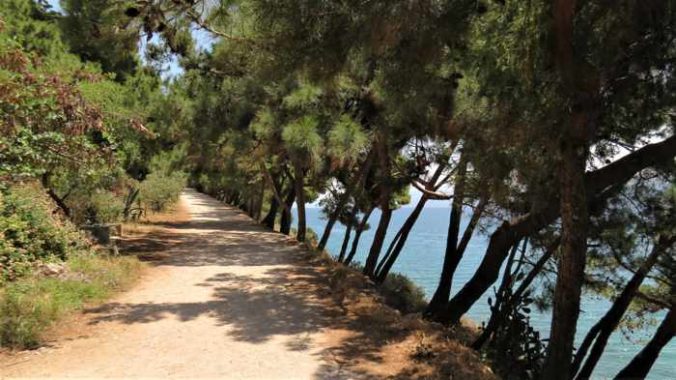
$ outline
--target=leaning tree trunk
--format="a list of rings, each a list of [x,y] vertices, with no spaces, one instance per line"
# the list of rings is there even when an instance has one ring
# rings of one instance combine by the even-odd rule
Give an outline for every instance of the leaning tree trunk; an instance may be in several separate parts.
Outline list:
[[[404,231],[404,226],[401,227],[395,235],[388,247],[385,254],[380,261],[376,267],[375,272],[376,278],[378,277],[382,270],[385,265],[390,259],[399,240],[399,239]]]
[[[429,313],[432,317],[445,323],[456,323],[452,316],[457,311],[447,302],[450,295],[453,280],[455,272],[459,264],[463,257],[467,247],[472,237],[485,208],[488,202],[488,195],[484,193],[476,206],[469,222],[455,251],[451,253],[449,269],[446,277],[440,278],[440,286],[443,292],[439,300],[445,302],[443,310],[438,311],[436,315]],[[458,321],[462,314],[457,314]]]
[[[286,207],[283,209],[280,222],[280,232],[286,235],[289,235],[291,226],[292,219],[291,210],[293,203],[294,203],[296,194],[294,185],[290,183],[289,190],[287,196],[285,200]]]
[[[373,208],[369,208],[363,217],[359,225],[355,234],[354,240],[353,240],[350,252],[345,259],[344,264],[349,265],[353,259],[356,254],[359,242],[362,234],[365,229],[373,210]]]
[[[404,247],[410,233],[430,197],[429,195],[423,194],[412,212],[408,217],[390,244],[384,257],[376,269],[376,283],[383,283],[386,279],[392,267],[398,258]],[[436,184],[444,169],[445,165],[439,165],[430,179],[427,186],[429,190],[436,190],[440,185]]]
[[[676,314],[674,305],[673,304],[667,315],[658,328],[654,336],[648,343],[632,360],[626,367],[619,372],[615,379],[644,379],[648,374],[653,365],[659,356],[661,351],[669,342],[673,337],[676,331]]]
[[[459,292],[450,301],[447,308],[447,321],[451,323],[457,323],[462,315],[466,313],[497,280],[502,266],[512,246],[520,240],[535,233],[545,227],[555,222],[559,215],[558,198],[553,196],[545,202],[546,206],[539,210],[534,211],[512,220],[503,222],[492,234],[480,266]],[[676,148],[676,135],[662,142],[648,145],[602,168],[585,174],[585,183],[588,190],[588,197],[589,207],[606,201],[609,194],[614,194],[610,189],[614,189],[630,180],[636,173],[648,167],[669,162],[673,159]]]
[[[424,314],[428,316],[438,317],[438,315],[444,308],[450,296],[453,276],[462,255],[457,252],[458,240],[462,215],[462,208],[464,197],[464,190],[466,178],[467,161],[461,156],[458,166],[457,182],[455,187],[450,216],[447,237],[445,254],[439,284]]]
[[[397,235],[388,248],[388,252],[382,260],[382,264],[377,271],[376,276],[376,283],[382,284],[386,279],[391,269],[398,258],[403,248],[410,233],[421,213],[428,198],[426,196],[422,196],[420,200],[401,228]]]
[[[381,210],[381,217],[368,255],[364,267],[363,274],[374,280],[375,270],[384,242],[391,218],[392,212],[390,204],[392,193],[392,188],[390,184],[391,165],[387,138],[387,134],[381,132],[377,138],[375,147],[379,163],[379,175],[380,187],[379,207]]]
[[[129,187],[129,190],[124,202],[123,215],[123,220],[128,221],[131,216],[133,205],[138,196],[140,192],[140,188]]]
[[[51,187],[49,183],[50,181],[51,173],[47,172],[42,175],[41,179],[41,183],[43,187],[46,191],[48,195],[68,219],[71,215],[71,211],[65,202],[65,197],[59,197],[56,193]]]
[[[341,247],[340,254],[339,252],[338,262],[342,262],[344,260],[347,249],[351,235],[352,229],[353,228],[352,223],[349,223],[346,228],[346,230]]]
[[[507,300],[503,301],[504,305],[492,313],[486,326],[479,337],[472,343],[471,347],[476,350],[480,350],[483,346],[493,335],[499,326],[499,321],[503,320],[506,312],[516,307],[521,301],[524,295],[534,280],[541,271],[557,249],[561,240],[557,238],[547,249],[541,258],[535,264],[531,270],[522,281],[512,295]]]
[[[375,268],[386,237],[387,230],[391,219],[392,211],[389,206],[389,201],[381,203],[381,215],[378,226],[375,232],[374,239],[365,263],[363,273],[370,278],[373,279],[375,274]]]
[[[344,192],[340,197],[335,209],[330,215],[317,248],[321,251],[323,250],[328,242],[331,232],[342,211],[343,208],[356,188],[362,187],[367,174],[370,169],[372,158],[372,153],[369,152],[356,177],[346,188]]]
[[[644,279],[658,260],[661,253],[673,243],[674,239],[669,239],[664,237],[660,237],[659,241],[653,248],[651,253],[643,264],[632,277],[606,314],[594,325],[583,341],[576,353],[575,359],[572,366],[572,374],[576,373],[592,341],[594,342],[592,349],[582,368],[576,378],[580,380],[589,378],[604,351],[610,336],[617,327]]]

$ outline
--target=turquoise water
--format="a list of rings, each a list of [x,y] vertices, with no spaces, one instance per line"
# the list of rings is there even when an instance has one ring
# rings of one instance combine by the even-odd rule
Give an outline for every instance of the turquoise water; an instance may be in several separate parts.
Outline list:
[[[438,281],[443,260],[449,215],[449,210],[444,208],[425,208],[422,213],[408,239],[405,247],[393,270],[405,274],[423,288],[429,298],[434,291]],[[619,331],[614,333],[594,373],[594,379],[613,378],[616,373],[628,363],[650,337],[657,327],[653,326],[644,331],[633,334],[629,340]],[[477,234],[468,247],[464,257],[457,270],[453,284],[453,292],[457,292],[472,275],[479,264],[487,244],[486,235]],[[607,310],[610,304],[607,300],[601,298],[586,296],[583,300],[582,312],[579,321],[577,339],[581,340],[590,328]],[[664,348],[660,357],[653,367],[648,379],[674,379],[676,370],[676,343],[672,342]],[[378,222],[379,214],[376,209],[370,220],[372,228],[362,234],[356,259],[363,261],[373,239],[373,231]],[[478,323],[486,321],[490,313],[486,298],[493,293],[490,289],[484,296],[470,311],[468,316]],[[319,208],[307,208],[308,226],[320,235],[323,230],[326,222]],[[334,228],[327,247],[333,255],[339,252],[345,230],[344,225],[337,224]],[[549,333],[550,316],[546,313],[540,314],[534,312],[531,317],[531,323],[545,338]],[[410,213],[412,208],[403,208],[394,212],[387,241],[391,239]]]

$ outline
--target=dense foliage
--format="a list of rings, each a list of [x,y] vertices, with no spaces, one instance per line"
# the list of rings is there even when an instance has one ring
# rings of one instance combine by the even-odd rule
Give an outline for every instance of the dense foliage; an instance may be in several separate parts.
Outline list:
[[[0,195],[0,284],[17,278],[30,272],[34,263],[39,261],[44,262],[65,260],[69,254],[89,249],[82,235],[67,221],[52,213],[52,202],[33,188],[23,187],[17,187]]]

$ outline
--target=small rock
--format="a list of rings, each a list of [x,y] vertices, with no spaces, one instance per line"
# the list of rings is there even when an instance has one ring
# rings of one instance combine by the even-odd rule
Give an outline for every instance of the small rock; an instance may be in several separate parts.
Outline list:
[[[41,276],[48,277],[58,277],[66,271],[65,264],[53,263],[43,263],[38,266],[38,272]]]

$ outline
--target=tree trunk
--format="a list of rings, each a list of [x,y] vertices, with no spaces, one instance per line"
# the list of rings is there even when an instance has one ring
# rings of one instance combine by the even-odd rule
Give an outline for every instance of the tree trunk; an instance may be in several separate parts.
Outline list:
[[[123,213],[123,220],[128,221],[131,215],[133,205],[138,196],[141,190],[138,188],[129,187],[129,190],[127,195],[125,198]]]
[[[391,164],[389,152],[388,136],[385,131],[380,131],[377,135],[374,148],[375,148],[379,163],[379,207],[381,210],[381,217],[368,255],[364,267],[363,273],[371,279],[374,279],[376,266],[383,246],[391,218],[392,212],[390,204],[392,193],[392,188],[390,184],[391,168]]]
[[[248,215],[253,219],[255,218],[255,202],[256,194],[252,192],[253,193],[249,195],[249,199],[246,206]]]
[[[283,201],[280,195],[284,182],[284,178],[279,179],[280,176],[276,176],[274,179],[263,165],[263,169],[265,177],[268,178],[269,184],[272,188],[272,196],[270,202],[270,208],[268,213],[264,219],[263,224],[272,230],[274,230],[275,222],[279,209],[282,205]]]
[[[356,254],[361,235],[365,229],[368,221],[372,213],[373,208],[369,208],[369,209],[362,218],[355,235],[354,239],[352,243],[351,250],[344,262],[345,265],[349,265],[353,259]]]
[[[491,314],[489,321],[479,337],[473,342],[471,347],[476,350],[480,350],[489,339],[499,326],[498,321],[502,320],[505,312],[514,308],[522,299],[526,291],[537,276],[541,272],[545,265],[557,250],[561,240],[558,237],[547,249],[540,259],[536,263],[526,277],[522,281],[509,299],[504,301],[505,305]]]
[[[403,226],[399,229],[390,243],[386,252],[376,267],[375,271],[376,277],[379,274],[392,255],[395,247],[404,230]]]
[[[447,308],[449,314],[446,320],[450,323],[456,323],[489,288],[497,280],[501,266],[506,258],[512,245],[523,238],[535,233],[554,222],[559,217],[559,211],[557,206],[558,198],[554,197],[547,201],[545,207],[509,221],[505,221],[491,236],[483,259],[478,269],[458,293],[451,300]],[[607,198],[608,190],[624,184],[638,172],[646,168],[673,160],[676,149],[676,135],[662,142],[648,145],[602,168],[585,175],[585,183],[590,207],[595,204],[602,202]]]
[[[318,247],[320,251],[324,249],[328,241],[331,232],[345,205],[354,191],[355,187],[359,188],[363,186],[363,183],[367,176],[366,175],[370,169],[372,158],[372,153],[369,152],[356,177],[349,186],[347,186],[344,192],[340,197],[335,209],[330,216],[321,237]]]
[[[381,205],[381,215],[377,229],[375,232],[374,239],[368,254],[363,271],[364,275],[368,276],[369,278],[374,279],[374,273],[377,262],[385,240],[388,227],[391,219],[392,211],[389,206],[389,202]]]
[[[387,277],[392,267],[398,258],[403,248],[412,229],[420,215],[426,203],[431,198],[424,192],[413,211],[409,216],[392,241],[389,246],[385,256],[376,269],[376,283],[383,283]],[[426,188],[433,191],[437,190],[442,184],[437,183],[446,166],[445,163],[439,165],[427,183]]]
[[[561,80],[561,92],[572,101],[571,110],[562,125],[564,129],[560,139],[559,176],[560,185],[561,249],[553,303],[551,329],[547,353],[543,368],[542,379],[553,380],[567,380],[572,377],[571,366],[575,334],[580,310],[580,300],[586,262],[588,211],[587,190],[585,180],[585,175],[589,136],[593,135],[593,99],[597,92],[595,83],[583,83],[583,77],[579,75],[573,49],[573,35],[576,6],[576,0],[554,0],[554,15],[555,61]],[[584,76],[591,76],[588,72]]]
[[[71,215],[71,211],[65,202],[64,198],[58,196],[51,187],[49,183],[49,180],[51,176],[51,173],[47,172],[42,175],[41,182],[43,187],[46,191],[48,195],[68,219]]]
[[[626,367],[619,372],[615,379],[642,379],[647,376],[654,363],[658,358],[661,351],[669,342],[673,337],[676,331],[676,312],[673,304],[667,315],[658,328],[654,336],[648,343],[632,360]]]
[[[283,210],[280,222],[280,232],[286,235],[289,235],[291,226],[292,220],[291,208],[295,200],[296,193],[295,190],[295,186],[292,184],[290,184],[288,193],[285,199],[286,206]]]
[[[270,201],[270,207],[269,211],[266,216],[262,221],[265,226],[271,229],[274,229],[274,226],[279,207],[279,203],[276,198],[277,197],[273,197]]]
[[[347,249],[351,235],[351,232],[353,227],[351,223],[349,223],[346,228],[346,233],[345,233],[338,259],[339,262],[342,262],[344,260]]]
[[[428,316],[438,316],[438,313],[443,310],[449,298],[451,290],[453,275],[461,259],[462,255],[457,253],[458,244],[458,240],[462,215],[462,208],[464,197],[464,190],[466,178],[467,162],[465,158],[461,156],[458,166],[457,180],[456,182],[450,215],[445,254],[439,284],[424,314]]]
[[[582,141],[573,136],[563,143],[560,179],[561,193],[561,222],[562,226],[561,253],[554,296],[551,330],[547,356],[543,372],[543,379],[557,379],[568,380],[571,376],[571,364],[575,332],[580,309],[580,299],[586,261],[588,212],[584,182],[587,148]],[[574,121],[571,127],[576,129],[584,128],[583,118],[578,115],[573,115]]]
[[[256,200],[255,211],[255,220],[258,222],[262,221],[261,220],[262,208],[265,196],[265,183],[262,181],[259,187],[259,191],[258,196]]]
[[[585,357],[588,349],[592,341],[594,342],[592,349],[582,368],[576,378],[581,380],[589,378],[600,358],[607,344],[608,339],[617,327],[644,279],[658,260],[659,256],[674,242],[673,238],[660,237],[659,241],[655,245],[651,253],[645,261],[632,277],[606,314],[591,328],[577,352],[572,367],[572,374],[576,373],[582,361]]]
[[[296,165],[294,176],[294,181],[296,190],[297,200],[296,198],[298,219],[297,238],[298,242],[305,242],[306,236],[306,224],[305,203],[304,180],[304,174],[303,170],[300,165]]]
[[[376,283],[382,284],[387,277],[392,267],[398,258],[403,248],[410,233],[421,213],[428,199],[428,196],[423,195],[410,215],[402,226],[398,234],[398,238],[396,237],[392,242],[385,257],[383,259],[383,264],[376,273]],[[395,243],[394,247],[391,246]]]

